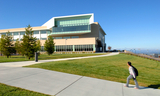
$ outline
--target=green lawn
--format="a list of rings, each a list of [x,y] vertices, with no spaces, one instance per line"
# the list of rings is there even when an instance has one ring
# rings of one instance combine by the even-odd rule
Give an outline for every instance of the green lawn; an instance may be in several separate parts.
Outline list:
[[[54,54],[50,55],[50,56],[46,54],[42,54],[39,56],[38,57],[39,60],[53,59],[66,58],[76,57],[91,56],[97,55],[101,55],[103,54],[98,54],[94,53],[92,54]],[[11,56],[11,58],[7,58],[6,56],[0,56],[0,63],[3,62],[9,62],[24,61],[29,61],[28,59],[23,56]],[[32,61],[35,59],[33,58],[31,58],[30,61]]]
[[[19,88],[10,86],[3,84],[0,83],[0,96],[48,96],[50,95],[46,95],[44,94],[31,91]]]
[[[125,83],[128,76],[129,75],[127,63],[129,61],[131,61],[133,65],[134,66],[138,69],[139,73],[139,75],[137,78],[138,82],[140,86],[159,88],[160,90],[160,62],[155,61],[134,56],[124,54],[120,54],[115,56],[103,57],[93,58],[76,60],[62,61],[52,62],[37,64],[29,66],[30,67],[40,68],[57,71],[63,72],[80,75],[103,79],[108,80],[114,81],[121,82]],[[130,84],[134,84],[133,80],[131,80]]]

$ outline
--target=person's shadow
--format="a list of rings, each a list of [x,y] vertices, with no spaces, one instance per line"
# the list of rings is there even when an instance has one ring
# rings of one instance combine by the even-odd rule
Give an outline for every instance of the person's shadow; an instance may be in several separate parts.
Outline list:
[[[139,86],[139,89],[147,89],[152,88],[156,89],[160,88],[160,84],[156,84],[154,85],[150,85],[147,87],[145,87]],[[129,88],[134,88],[134,86],[129,86]]]
[[[150,85],[147,87],[158,89],[160,86],[160,84],[155,84],[157,85]]]

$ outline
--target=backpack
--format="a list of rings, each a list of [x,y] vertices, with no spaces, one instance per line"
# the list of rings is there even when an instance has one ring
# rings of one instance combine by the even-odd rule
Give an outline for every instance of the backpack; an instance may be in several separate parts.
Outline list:
[[[136,76],[138,76],[138,70],[133,66],[132,66]]]

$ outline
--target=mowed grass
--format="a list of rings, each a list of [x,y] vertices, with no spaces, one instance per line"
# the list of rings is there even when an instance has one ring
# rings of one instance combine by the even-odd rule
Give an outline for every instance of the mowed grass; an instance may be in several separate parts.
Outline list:
[[[38,60],[55,59],[64,58],[78,57],[91,56],[97,55],[101,55],[103,54],[98,54],[92,53],[94,54],[51,54],[53,55],[41,54],[42,55],[38,56]],[[36,59],[34,58],[29,59],[31,60],[28,59],[24,56],[12,56],[9,58],[8,58],[5,56],[0,56],[0,63],[5,62],[10,62],[25,61],[32,61]]]
[[[139,85],[142,86],[148,87],[159,88],[160,90],[160,62],[155,61],[134,56],[123,54],[119,54],[119,55],[104,57],[93,58],[76,60],[62,61],[52,62],[37,64],[29,66],[28,67],[40,68],[57,71],[74,74],[96,78],[114,81],[119,82],[126,83],[126,80],[129,74],[127,63],[128,61],[132,62],[133,66],[134,66],[138,69],[139,73],[139,75],[137,78]],[[132,80],[129,81],[131,82],[129,83],[134,84],[134,81]]]
[[[0,96],[48,96],[50,95],[46,95],[44,94],[31,91],[19,88],[10,86],[3,84],[0,83]]]

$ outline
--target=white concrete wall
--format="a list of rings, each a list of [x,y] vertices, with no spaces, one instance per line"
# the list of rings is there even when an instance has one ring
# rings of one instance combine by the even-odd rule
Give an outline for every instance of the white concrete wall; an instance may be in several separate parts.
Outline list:
[[[54,21],[55,23],[54,17],[49,20],[44,24],[41,26],[47,26],[47,29],[49,29],[53,27],[54,25],[55,27]]]

